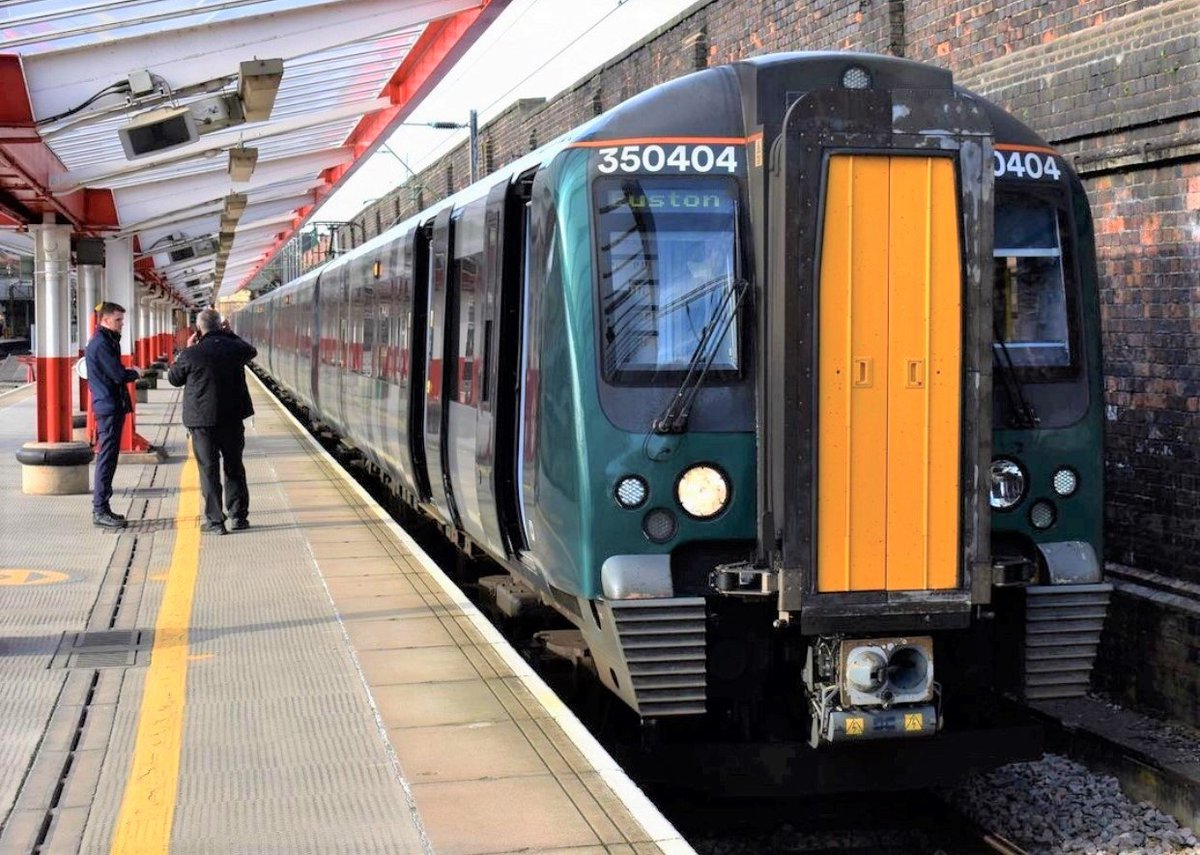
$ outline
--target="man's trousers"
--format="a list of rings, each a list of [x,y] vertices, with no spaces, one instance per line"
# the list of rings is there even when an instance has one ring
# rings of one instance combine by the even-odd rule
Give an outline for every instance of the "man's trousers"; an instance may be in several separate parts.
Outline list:
[[[112,483],[119,457],[121,436],[126,416],[125,412],[105,415],[97,414],[95,420],[97,434],[93,497],[93,513],[109,512],[112,493]]]
[[[194,454],[198,465],[205,517],[208,523],[217,524],[224,522],[221,475],[222,461],[224,472],[224,505],[230,518],[237,520],[247,519],[249,511],[249,494],[242,457],[244,448],[244,424],[240,421],[232,424],[190,429]]]

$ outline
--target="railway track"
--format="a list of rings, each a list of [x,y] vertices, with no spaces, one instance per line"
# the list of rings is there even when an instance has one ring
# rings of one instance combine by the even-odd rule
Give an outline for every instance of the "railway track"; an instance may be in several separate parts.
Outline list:
[[[929,855],[934,852],[943,855],[1024,855],[1026,850],[999,835],[977,825],[929,791],[896,794],[870,794],[777,801],[773,804],[681,803],[661,793],[655,802],[701,855],[768,855],[774,853],[793,855]]]

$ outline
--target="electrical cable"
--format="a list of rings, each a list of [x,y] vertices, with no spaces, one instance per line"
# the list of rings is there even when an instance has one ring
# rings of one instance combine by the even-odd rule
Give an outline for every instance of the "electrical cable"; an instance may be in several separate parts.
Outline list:
[[[74,115],[85,109],[99,99],[108,95],[119,94],[129,94],[131,90],[128,79],[107,87],[96,93],[79,105],[56,115],[39,120],[34,124],[40,127]]]

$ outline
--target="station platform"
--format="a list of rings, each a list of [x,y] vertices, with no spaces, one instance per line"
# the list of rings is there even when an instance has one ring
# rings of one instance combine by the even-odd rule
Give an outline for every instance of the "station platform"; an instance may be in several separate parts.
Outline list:
[[[138,409],[137,431],[169,453],[161,464],[122,463],[117,470],[113,508],[131,521],[118,533],[92,527],[89,496],[25,496],[15,452],[34,434],[35,400],[28,386],[0,397],[0,852],[237,853],[622,853],[691,852],[686,842],[445,575],[252,377],[255,416],[244,453],[251,493],[251,528],[224,536],[201,534],[198,476],[180,420],[182,392],[161,384]]]

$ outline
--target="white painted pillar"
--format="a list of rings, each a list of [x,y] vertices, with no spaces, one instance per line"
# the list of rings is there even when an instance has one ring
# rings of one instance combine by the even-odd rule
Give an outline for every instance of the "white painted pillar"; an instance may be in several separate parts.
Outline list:
[[[74,359],[70,344],[70,303],[69,282],[71,226],[48,224],[29,226],[35,237],[35,255],[34,276],[35,284],[37,400],[37,441],[54,443],[72,441],[70,371]]]
[[[78,265],[77,294],[77,328],[79,340],[78,355],[82,356],[88,342],[94,332],[93,326],[95,315],[94,309],[99,299],[99,284],[102,277],[102,268],[97,264]],[[89,408],[89,396],[86,381],[81,380],[79,387],[79,409],[86,412]]]
[[[154,355],[151,351],[154,331],[154,298],[146,291],[142,291],[139,303],[139,325],[137,347],[137,361],[138,367],[144,370],[149,368],[154,360]]]
[[[122,364],[127,367],[133,366],[133,344],[137,320],[138,307],[134,274],[134,257],[131,238],[118,238],[105,240],[105,301],[116,303],[127,309],[127,324],[120,343]],[[121,441],[121,452],[144,451],[149,447],[147,442],[135,433],[135,413],[131,413],[126,419]],[[136,395],[131,383],[129,390],[131,401]]]

